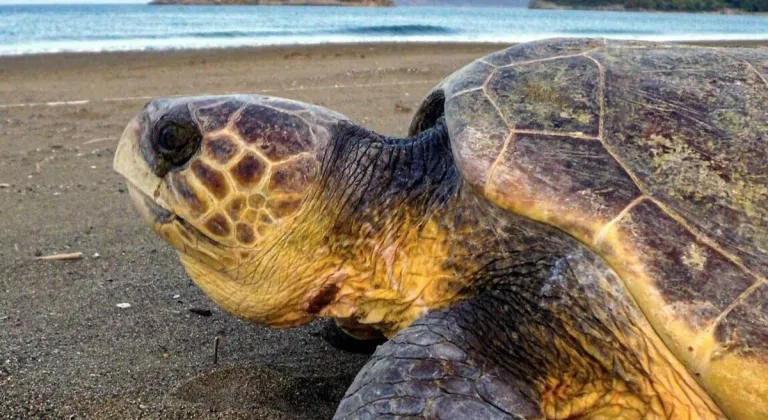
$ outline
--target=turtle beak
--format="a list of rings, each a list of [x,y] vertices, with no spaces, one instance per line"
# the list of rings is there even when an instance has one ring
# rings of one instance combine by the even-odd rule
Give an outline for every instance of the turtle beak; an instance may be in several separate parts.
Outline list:
[[[114,170],[127,179],[131,185],[146,195],[152,197],[160,185],[162,180],[154,174],[141,152],[141,144],[146,128],[146,122],[148,118],[143,111],[131,120],[124,131],[117,148],[113,164]]]
[[[143,218],[148,221],[151,225],[168,223],[173,219],[171,213],[159,194],[162,181],[151,169],[141,150],[150,119],[145,110],[131,120],[124,131],[116,151],[113,164],[114,169],[128,181],[128,189],[135,206]]]

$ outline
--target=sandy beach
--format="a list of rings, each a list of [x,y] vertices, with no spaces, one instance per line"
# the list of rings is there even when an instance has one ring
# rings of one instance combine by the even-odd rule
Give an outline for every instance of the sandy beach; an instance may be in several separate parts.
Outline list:
[[[173,252],[142,223],[132,207],[120,177],[111,170],[112,155],[125,124],[151,97],[234,93],[261,93],[325,105],[383,134],[403,135],[420,98],[438,81],[471,60],[503,47],[499,45],[374,44],[370,45],[287,47],[162,52],[75,54],[0,57],[0,418],[199,418],[330,419],[345,390],[368,356],[335,350],[322,337],[327,324],[320,321],[298,329],[277,331],[242,323],[215,307],[187,278]],[[84,258],[74,261],[39,261],[35,256],[82,251]],[[218,364],[213,363],[213,338],[220,337]],[[724,44],[756,46],[761,42]]]

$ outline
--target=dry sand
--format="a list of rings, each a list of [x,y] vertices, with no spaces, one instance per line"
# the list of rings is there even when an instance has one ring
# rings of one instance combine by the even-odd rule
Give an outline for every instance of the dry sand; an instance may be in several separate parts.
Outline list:
[[[297,47],[176,52],[50,55],[0,58],[0,418],[216,418],[327,419],[367,357],[332,349],[321,337],[325,324],[317,323],[294,330],[275,331],[241,323],[216,307],[187,279],[172,250],[143,225],[132,208],[120,178],[111,169],[112,154],[124,125],[148,100],[142,97],[231,92],[265,93],[328,106],[383,134],[404,135],[411,113],[425,93],[443,77],[473,59],[500,48],[495,45],[374,45]],[[35,255],[83,251],[84,259],[67,262],[34,260]],[[213,340],[220,336],[219,364],[212,364]],[[188,311],[192,308],[210,309],[213,316],[205,317]],[[40,104],[63,101],[88,101],[55,105]],[[117,308],[118,303],[130,303],[131,308]]]

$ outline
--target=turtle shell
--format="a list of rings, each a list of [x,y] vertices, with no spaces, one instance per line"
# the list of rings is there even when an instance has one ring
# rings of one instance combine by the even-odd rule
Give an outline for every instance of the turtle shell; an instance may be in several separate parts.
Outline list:
[[[412,135],[431,125],[438,116],[445,114],[455,161],[467,183],[497,206],[566,231],[600,255],[614,269],[659,336],[727,414],[735,418],[768,418],[768,157],[768,49],[722,49],[587,39],[557,39],[521,44],[477,60],[447,78],[429,94],[411,124]]]

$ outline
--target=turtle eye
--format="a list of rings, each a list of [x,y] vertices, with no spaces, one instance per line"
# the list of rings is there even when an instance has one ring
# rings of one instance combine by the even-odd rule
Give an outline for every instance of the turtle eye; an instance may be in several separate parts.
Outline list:
[[[181,127],[172,123],[164,126],[159,130],[158,137],[156,144],[158,149],[157,151],[165,155],[172,155],[181,150],[189,140],[185,134],[185,130]]]
[[[202,140],[202,136],[197,126],[186,107],[171,110],[156,123],[151,144],[157,158],[157,164],[155,171],[161,176],[173,169],[185,165],[196,153]]]

